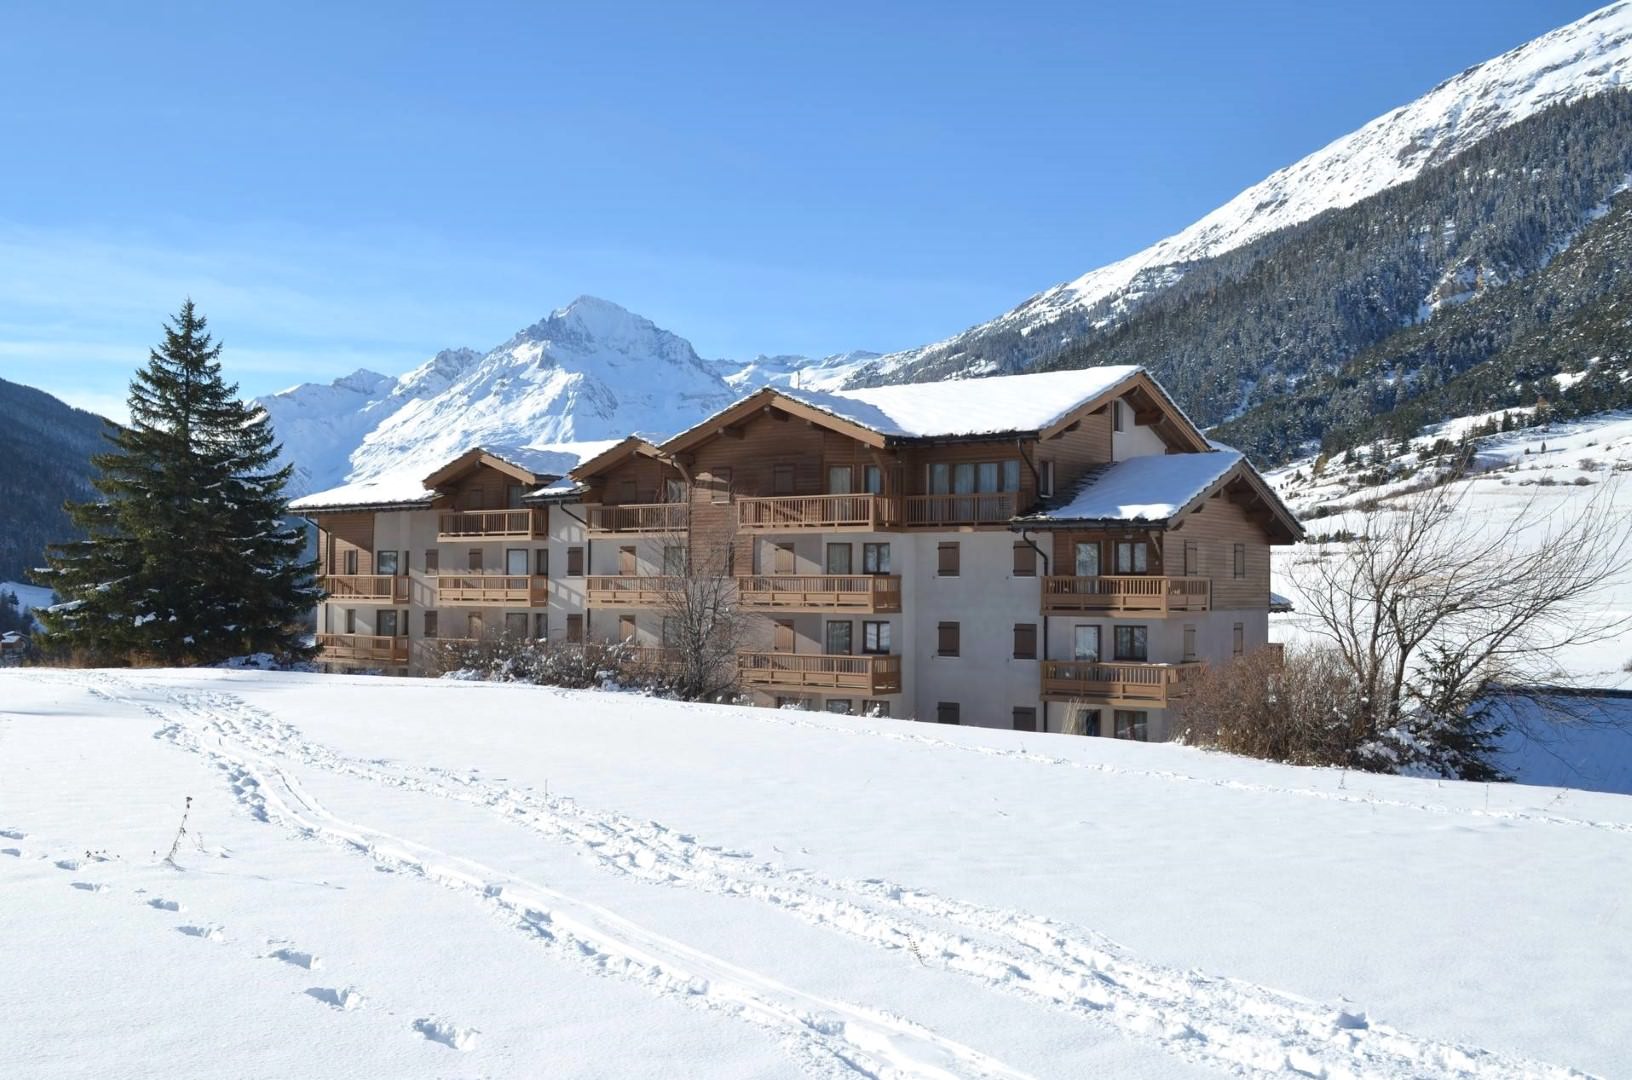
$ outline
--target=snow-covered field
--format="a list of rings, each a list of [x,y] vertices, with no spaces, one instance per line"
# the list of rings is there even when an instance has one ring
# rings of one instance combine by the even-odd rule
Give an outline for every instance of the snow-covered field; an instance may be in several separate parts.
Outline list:
[[[0,1016],[0,1077],[1196,1077],[1221,1074],[1383,1077],[1632,1076],[1632,798],[1527,787],[1469,785],[1292,769],[1167,746],[661,702],[515,686],[216,671],[90,672],[0,671]],[[188,795],[192,809],[172,867],[165,863]]]
[[[55,601],[51,590],[43,587],[13,582],[0,582],[0,594],[14,594],[18,599],[20,611],[26,612],[35,608],[46,607]]]

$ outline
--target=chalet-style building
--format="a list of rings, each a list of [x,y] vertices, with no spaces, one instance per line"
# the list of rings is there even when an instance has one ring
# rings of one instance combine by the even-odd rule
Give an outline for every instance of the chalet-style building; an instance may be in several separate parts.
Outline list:
[[[473,449],[412,488],[359,484],[296,502],[318,526],[328,599],[319,615],[323,661],[333,665],[414,672],[429,641],[502,632],[564,640],[626,640],[661,651],[676,578],[728,574],[749,627],[739,658],[740,685],[759,703],[1013,728],[1161,739],[1198,666],[1267,646],[1270,546],[1299,540],[1301,526],[1242,455],[1209,442],[1142,368],[1119,367],[831,392],[763,388],[658,446],[633,437],[588,454],[559,476],[521,454]]]

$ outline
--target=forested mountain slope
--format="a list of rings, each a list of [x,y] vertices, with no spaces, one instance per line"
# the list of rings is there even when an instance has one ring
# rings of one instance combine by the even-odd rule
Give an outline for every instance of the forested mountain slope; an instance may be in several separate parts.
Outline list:
[[[0,378],[0,509],[0,580],[25,581],[26,570],[41,565],[45,544],[70,537],[72,528],[61,506],[66,500],[90,497],[91,456],[103,449],[102,433],[108,422],[99,416],[71,407],[41,391]]]

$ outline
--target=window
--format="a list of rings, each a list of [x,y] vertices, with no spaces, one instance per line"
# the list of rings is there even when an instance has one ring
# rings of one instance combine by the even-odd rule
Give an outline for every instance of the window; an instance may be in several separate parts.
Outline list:
[[[346,609],[344,618],[345,624],[345,633],[354,635],[357,631],[356,624],[356,609]]]
[[[1245,578],[1247,574],[1246,565],[1246,544],[1237,542],[1233,547],[1233,576],[1238,579]]]
[[[987,462],[977,465],[977,491],[984,492],[991,492],[999,490],[998,486],[999,480],[999,463],[993,462]]]
[[[1077,577],[1096,577],[1100,575],[1100,544],[1096,542],[1077,542],[1074,546],[1074,572]]]
[[[1037,627],[1035,623],[1014,624],[1013,633],[1013,655],[1015,659],[1021,659],[1032,660],[1037,658]]]
[[[1119,661],[1146,661],[1148,657],[1148,635],[1146,626],[1116,626],[1115,631],[1115,659]]]
[[[1112,402],[1111,412],[1112,410],[1113,430],[1119,432],[1124,430],[1123,406],[1120,399]]]
[[[946,494],[951,492],[950,467],[947,463],[932,463],[928,465],[927,484],[930,494]]]
[[[869,717],[886,718],[890,717],[890,704],[887,700],[877,699],[866,699],[863,704],[863,714]]]
[[[832,494],[852,494],[852,468],[846,464],[842,466],[830,466],[827,470],[827,493]]]
[[[526,638],[528,627],[528,615],[524,612],[508,612],[504,614],[505,636],[511,639],[519,640]]]
[[[1100,660],[1101,638],[1101,628],[1096,625],[1078,625],[1074,627],[1073,642],[1073,659],[1079,661],[1096,662]]]
[[[890,543],[863,543],[863,572],[869,574],[889,574],[891,569]]]
[[[936,723],[956,725],[960,723],[960,707],[958,702],[939,702],[936,707]]]
[[[976,470],[974,463],[958,463],[953,466],[953,494],[969,494],[975,491]]]
[[[436,575],[439,571],[439,549],[431,548],[424,551],[424,562],[425,570],[428,575]]]
[[[1182,647],[1183,651],[1182,660],[1187,661],[1193,661],[1197,658],[1196,649],[1196,642],[1197,628],[1193,625],[1184,625],[1182,635],[1183,643]]]
[[[568,547],[566,575],[570,577],[579,577],[584,575],[584,549],[580,546]]]
[[[1017,492],[1020,487],[1020,461],[1011,459],[1002,463],[1002,476],[1000,490],[1008,492]]]
[[[483,554],[481,548],[469,548],[467,554],[467,568],[473,572],[480,572],[483,568]]]
[[[567,642],[572,643],[582,643],[584,633],[584,618],[582,614],[569,614],[566,619],[567,625]]]
[[[1013,567],[1012,572],[1014,577],[1036,577],[1037,552],[1030,544],[1022,541],[1013,544]]]
[[[549,570],[549,552],[548,548],[540,548],[536,550],[535,567],[535,574],[542,577],[548,576]]]
[[[538,640],[543,641],[548,639],[548,614],[541,612],[535,614],[533,618],[534,630],[534,637]]]
[[[868,465],[863,467],[863,489],[866,493],[875,494],[882,494],[883,489],[882,480],[882,469],[876,465]]]
[[[826,547],[826,573],[830,575],[849,575],[852,571],[852,545],[848,543],[828,543]]]
[[[342,558],[343,573],[347,575],[355,575],[359,573],[358,566],[358,551],[353,548],[344,550]]]
[[[938,552],[937,575],[942,576],[958,576],[960,572],[960,546],[958,542],[944,542],[938,544]]]
[[[1097,737],[1101,735],[1101,710],[1068,703],[1065,708],[1066,712],[1063,722],[1065,726],[1062,730],[1067,733],[1074,733],[1089,737]]]
[[[1014,707],[1012,715],[1012,726],[1014,730],[1034,732],[1037,730],[1037,711],[1035,707]]]
[[[676,479],[666,479],[665,484],[665,501],[669,503],[687,502],[687,488],[684,480]]]
[[[477,613],[467,615],[467,631],[466,636],[471,639],[480,640],[485,636],[485,631],[482,614]]]
[[[795,477],[794,466],[790,464],[781,464],[772,466],[772,495],[790,495],[794,493],[795,483]]]
[[[394,550],[379,551],[376,555],[375,572],[380,575],[396,575],[399,571],[399,561],[398,552]]]
[[[713,471],[712,502],[719,504],[730,502],[732,495],[733,470],[729,467],[716,467]]]
[[[865,621],[862,623],[863,637],[862,651],[866,654],[889,654],[891,647],[891,623],[884,621]]]
[[[1040,495],[1051,498],[1055,493],[1055,463],[1051,460],[1045,460],[1039,463],[1040,483]]]
[[[531,556],[527,549],[506,549],[505,556],[505,573],[510,576],[527,576]]]
[[[1184,545],[1184,571],[1186,576],[1196,576],[1200,574],[1199,563],[1199,546],[1194,542],[1186,541]]]
[[[1234,623],[1232,629],[1232,652],[1234,656],[1242,656],[1244,653],[1244,624],[1240,623]]]
[[[376,636],[387,637],[396,637],[399,631],[398,620],[398,612],[390,609],[378,611],[376,631]]]
[[[524,490],[522,485],[507,485],[506,494],[506,504],[508,509],[519,509],[523,508],[523,504],[522,499]]]
[[[1148,572],[1148,545],[1142,541],[1120,541],[1116,544],[1117,574],[1142,574]]]
[[[838,715],[851,715],[853,711],[853,699],[844,699],[828,698],[824,704],[824,711],[830,713]]]
[[[430,639],[435,639],[438,635],[438,612],[434,611],[425,611],[423,614],[423,637]]]
[[[1121,710],[1114,710],[1114,738],[1142,741],[1148,741],[1148,715],[1147,711]]]
[[[673,577],[683,577],[687,571],[687,553],[685,547],[680,545],[665,545],[663,549],[663,575]]]
[[[956,657],[960,655],[960,643],[961,633],[960,622],[939,622],[937,633],[937,655],[943,657]]]
[[[846,619],[841,621],[830,621],[826,623],[825,632],[826,652],[830,655],[850,655],[853,650],[852,634],[853,630],[852,623]]]
[[[674,616],[665,615],[662,619],[660,631],[660,640],[662,645],[667,648],[677,647],[680,638],[679,623]]]
[[[775,699],[775,707],[779,709],[796,709],[803,710],[807,708],[805,700],[796,696],[790,696],[778,695]]]

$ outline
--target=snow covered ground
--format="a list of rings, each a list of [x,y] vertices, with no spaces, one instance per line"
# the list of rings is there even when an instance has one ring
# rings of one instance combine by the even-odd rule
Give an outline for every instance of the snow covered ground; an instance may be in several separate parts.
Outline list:
[[[518,686],[216,671],[93,672],[28,669],[0,672],[0,1016],[0,1077],[1198,1077],[1218,1074],[1393,1077],[1632,1076],[1632,799],[1529,787],[1468,785],[1293,769],[1168,746],[661,702]],[[173,866],[165,864],[187,796],[192,806]]]
[[[13,594],[18,598],[20,611],[26,612],[35,608],[46,607],[54,603],[54,596],[50,589],[38,586],[0,580],[0,594]]]

